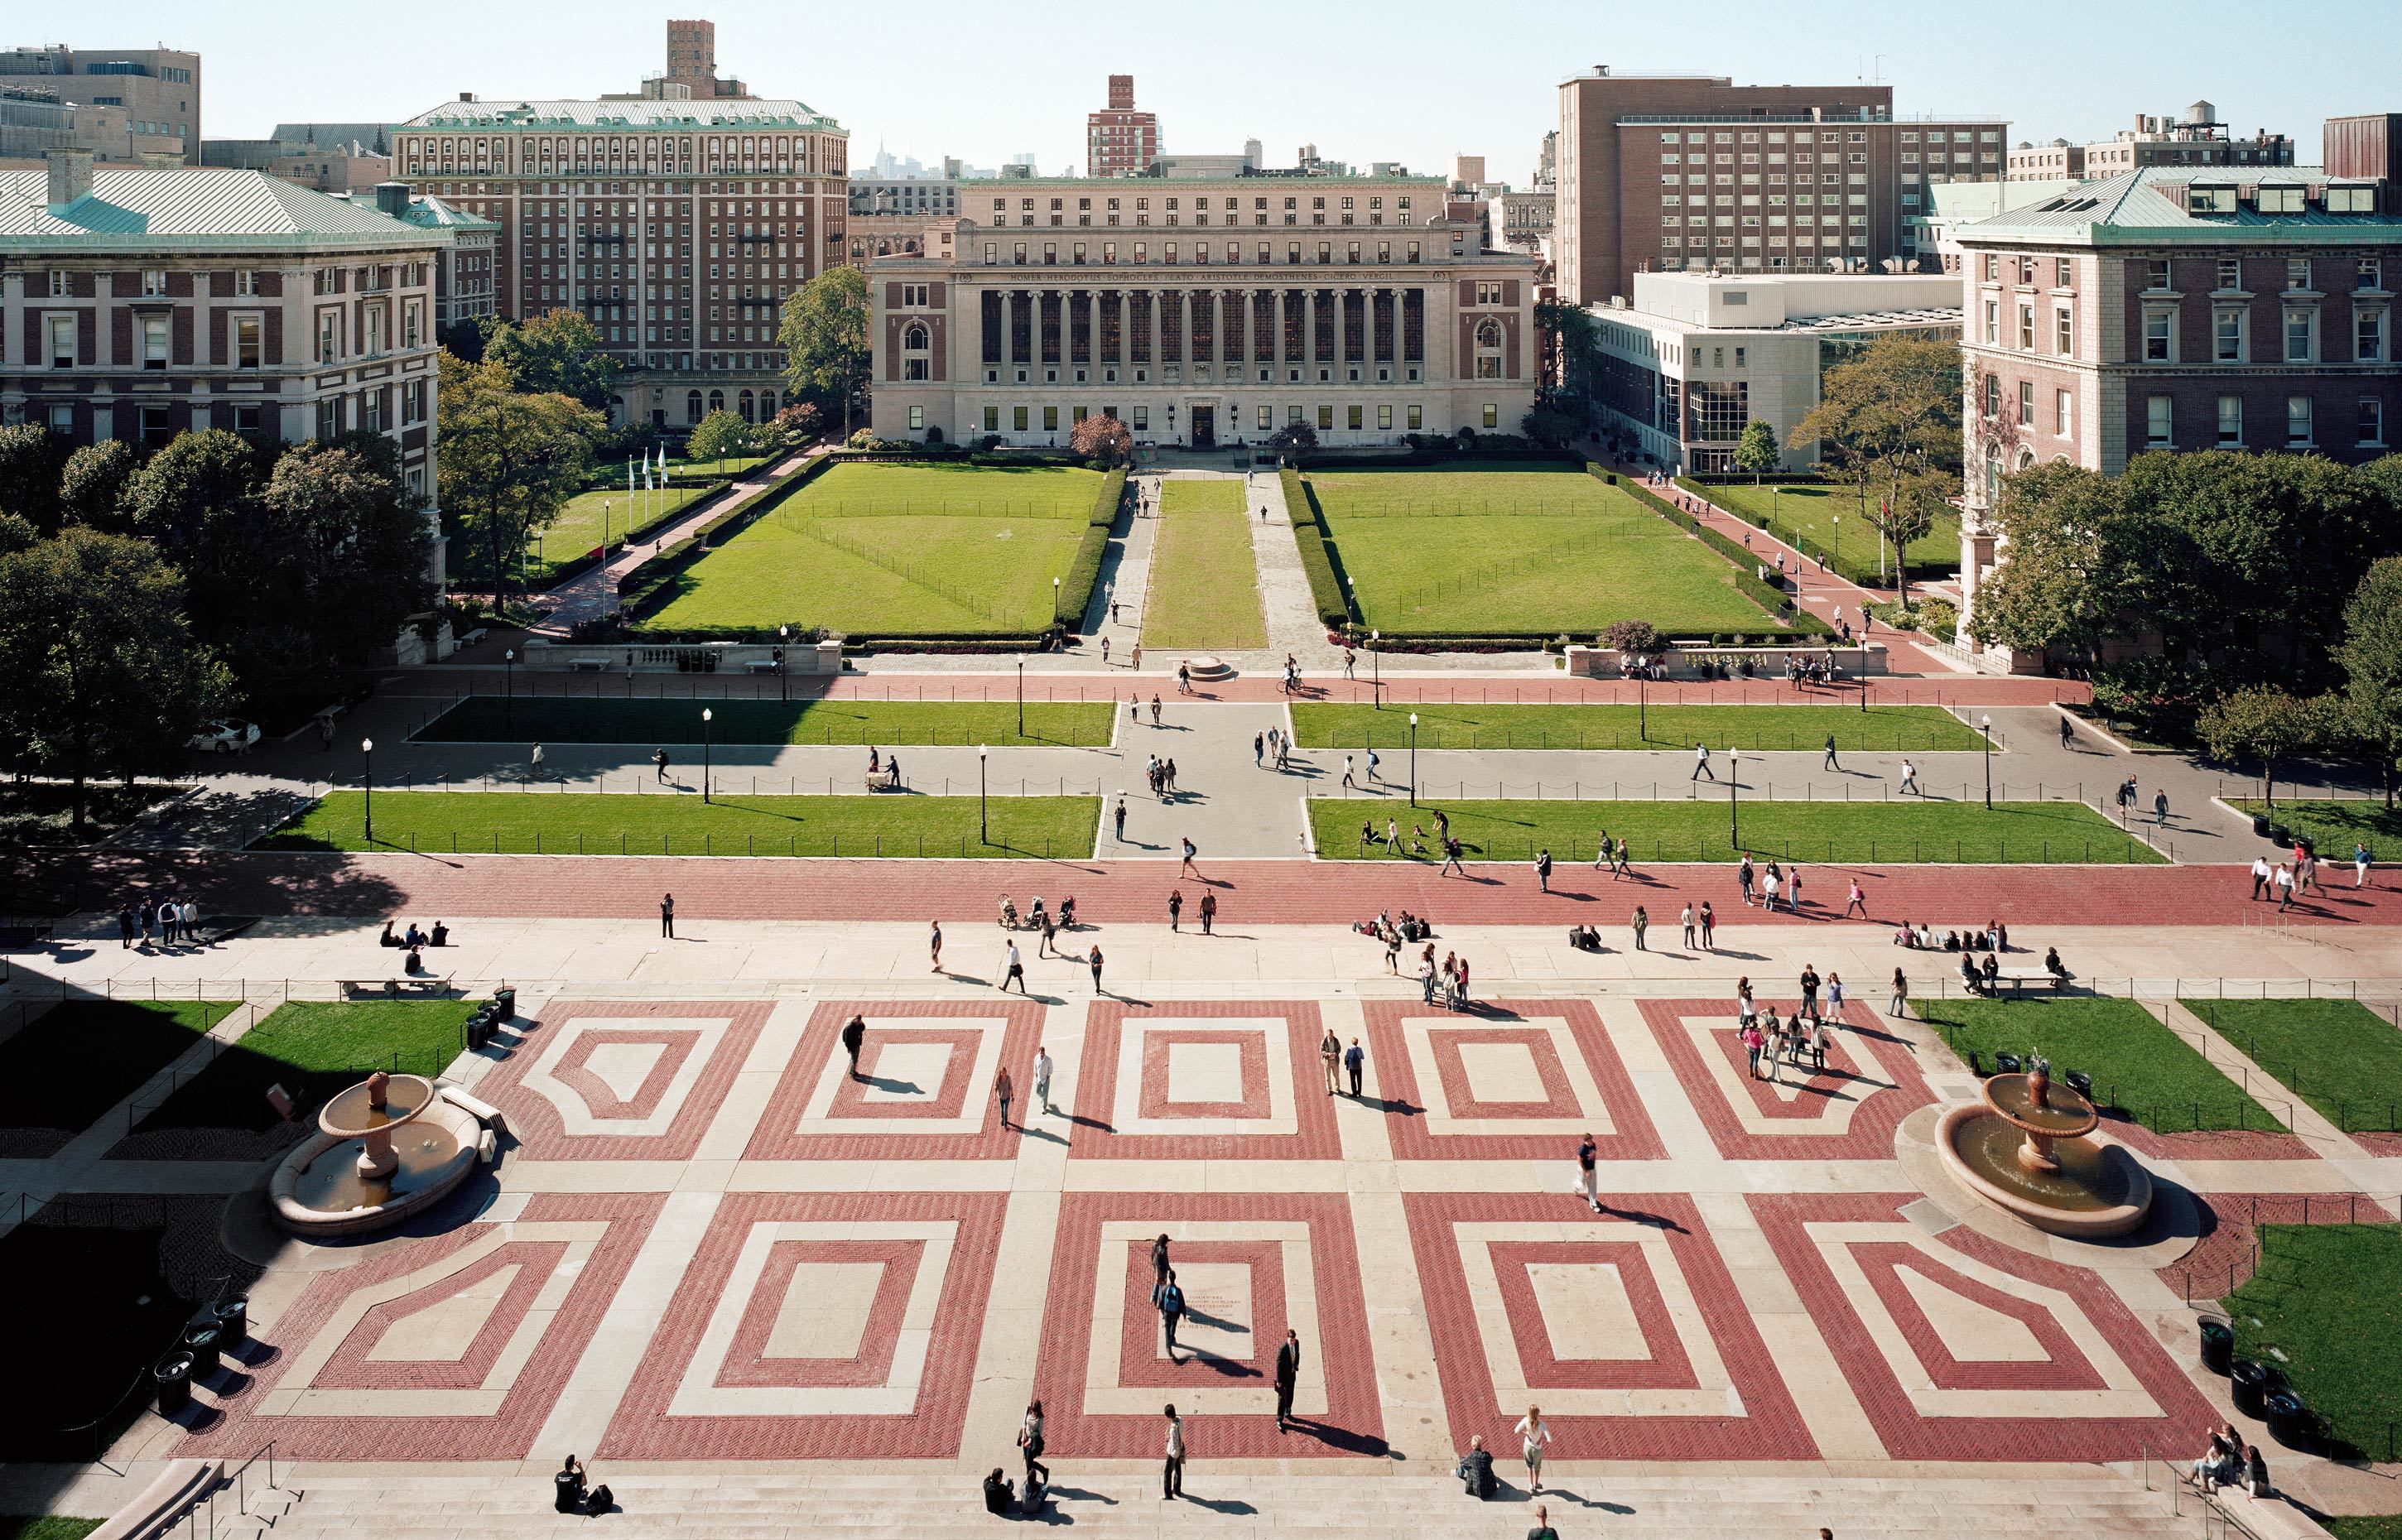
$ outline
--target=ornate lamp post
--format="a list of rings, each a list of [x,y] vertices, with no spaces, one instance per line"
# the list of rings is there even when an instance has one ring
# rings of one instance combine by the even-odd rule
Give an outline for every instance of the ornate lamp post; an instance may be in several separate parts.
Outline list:
[[[713,743],[713,731],[711,725],[713,716],[713,708],[704,708],[700,716],[704,725],[704,803],[711,802],[711,771]]]
[[[1412,711],[1409,720],[1411,734],[1410,791],[1410,804],[1415,807],[1417,804],[1417,785],[1415,772],[1415,762],[1419,719],[1418,713]]]
[[[1021,742],[1025,736],[1024,713],[1024,669],[1027,659],[1022,653],[1015,655],[1017,704],[1017,735]]]
[[[1731,844],[1739,853],[1741,844],[1739,836],[1739,812],[1737,793],[1738,770],[1738,751],[1731,746],[1726,752],[1729,769],[1728,787],[1730,795]]]
[[[361,745],[363,756],[363,784],[365,798],[365,820],[364,834],[366,843],[371,846],[374,842],[372,824],[372,756],[373,743],[371,737],[363,737]]]
[[[981,844],[989,845],[987,811],[987,771],[988,747],[980,745],[978,749],[979,763],[979,824]]]
[[[504,652],[504,730],[513,737],[513,679],[515,653],[513,648]]]
[[[788,662],[786,652],[789,646],[789,625],[783,625],[779,627],[781,640],[777,660],[780,684],[780,701],[788,702]]]
[[[1989,812],[1993,805],[1993,795],[1991,768],[1992,740],[1992,721],[1989,713],[1982,715],[1979,723],[1982,737],[1985,786],[1984,791],[1984,804]]]

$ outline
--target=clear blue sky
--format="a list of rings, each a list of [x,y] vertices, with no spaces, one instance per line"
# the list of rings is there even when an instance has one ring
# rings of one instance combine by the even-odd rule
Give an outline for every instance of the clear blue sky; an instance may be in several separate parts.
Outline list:
[[[2239,133],[2263,127],[2297,136],[2303,160],[2315,160],[2324,116],[2402,107],[2395,0],[2337,5],[2291,39],[2257,3],[2101,0],[2062,13],[1859,0],[1796,11],[1788,1],[1718,0],[1715,5],[1356,2],[1311,8],[1243,0],[1129,10],[1035,0],[1006,7],[943,0],[909,7],[677,0],[673,7],[598,0],[569,6],[431,0],[397,7],[271,7],[258,0],[83,0],[21,14],[9,39],[128,47],[161,42],[204,54],[206,134],[255,137],[279,121],[403,119],[466,89],[487,96],[570,97],[628,89],[663,63],[665,17],[703,14],[717,21],[720,66],[760,94],[798,97],[850,129],[855,163],[872,158],[878,142],[930,162],[947,153],[985,166],[1029,150],[1046,172],[1083,160],[1083,114],[1104,103],[1107,74],[1130,71],[1171,152],[1231,152],[1256,135],[1277,164],[1306,141],[1332,158],[1443,170],[1455,152],[1485,154],[1490,176],[1525,183],[1542,132],[1556,124],[1557,81],[1595,63],[1731,75],[1739,83],[1840,83],[1879,76],[1896,87],[1898,110],[2005,116],[2014,139],[2104,137],[2142,111],[2160,113],[2206,97]]]

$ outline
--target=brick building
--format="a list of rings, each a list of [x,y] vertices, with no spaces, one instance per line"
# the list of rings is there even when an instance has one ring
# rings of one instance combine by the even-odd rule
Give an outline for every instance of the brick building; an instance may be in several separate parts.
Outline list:
[[[2395,362],[2395,286],[2402,282],[2402,216],[2391,212],[2389,185],[2306,168],[2156,168],[2070,186],[2051,198],[1953,231],[1962,252],[1968,447],[1961,575],[1967,601],[2003,554],[1993,517],[2004,474],[2041,461],[2064,461],[2114,474],[2143,451],[2213,448],[2309,451],[2353,463],[2389,453],[2402,415],[2402,372]]]
[[[2078,145],[2059,138],[2048,144],[2022,144],[2009,152],[2006,168],[2007,180],[2098,179],[2155,166],[2288,166],[2294,164],[2295,144],[2289,136],[2260,131],[2246,140],[2236,138],[2217,117],[2214,103],[2198,100],[2180,114],[2138,115],[2133,129],[2120,131],[2110,140]]]
[[[1556,249],[1563,297],[1588,305],[1628,294],[1636,270],[1717,269],[1724,271],[1875,270],[1935,258],[1918,243],[1929,186],[1941,182],[2000,179],[2007,125],[1998,119],[1895,119],[1890,87],[1738,87],[1723,76],[1624,75],[1603,68],[1561,83]]]
[[[50,150],[83,150],[102,164],[149,165],[196,162],[201,143],[201,61],[196,52],[165,48],[87,49],[62,46],[0,49],[0,158],[37,161]]]
[[[269,446],[366,430],[398,444],[407,485],[436,521],[435,267],[450,233],[396,221],[369,205],[316,193],[259,172],[235,170],[93,170],[88,157],[62,151],[44,170],[0,172],[0,419],[40,423],[78,445],[118,437],[154,449],[186,430],[225,428]]]
[[[413,196],[405,183],[386,182],[373,189],[373,202],[380,213],[422,228],[447,231],[452,238],[449,247],[437,248],[435,262],[436,327],[444,328],[498,314],[493,286],[494,260],[500,227],[497,223],[465,212],[436,198]]]
[[[560,101],[462,99],[418,116],[392,134],[397,172],[417,191],[498,224],[493,284],[499,313],[520,318],[570,308],[591,319],[606,351],[625,366],[612,417],[670,428],[687,427],[719,405],[764,420],[784,396],[779,323],[783,297],[845,256],[848,131],[796,100],[683,96],[690,82],[670,78],[657,95]]]
[[[1097,179],[1146,172],[1161,150],[1157,116],[1135,109],[1134,78],[1131,75],[1111,75],[1108,83],[1108,107],[1087,116],[1087,175]]]
[[[964,190],[953,258],[891,256],[872,263],[875,431],[887,438],[965,440],[994,433],[1012,445],[1064,445],[1074,422],[1092,414],[1124,419],[1138,441],[1205,448],[1261,440],[1287,422],[1310,422],[1326,446],[1396,444],[1410,433],[1518,432],[1535,396],[1534,265],[1524,255],[1483,249],[1474,223],[1448,220],[1440,178],[1252,177],[1210,183],[1079,179],[1015,181]]]

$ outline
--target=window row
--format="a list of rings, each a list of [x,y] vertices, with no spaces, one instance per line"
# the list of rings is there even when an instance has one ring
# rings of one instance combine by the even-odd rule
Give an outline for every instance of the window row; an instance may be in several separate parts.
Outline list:
[[[1345,243],[1344,254],[1337,258],[1334,241],[1316,241],[1312,265],[1354,264],[1370,261],[1386,266],[1395,262],[1394,241],[1374,241],[1372,256],[1368,243],[1357,240]],[[1006,266],[1063,266],[1059,242],[1042,241],[1038,254],[1028,241],[1011,243]],[[1064,266],[1085,266],[1094,261],[1088,242],[1071,242]],[[1256,242],[1251,266],[1277,266],[1273,241]],[[1204,241],[1193,246],[1192,265],[1212,265],[1217,247]],[[985,266],[1004,266],[1001,242],[982,242],[982,259]],[[1098,266],[1117,265],[1120,261],[1120,242],[1099,242]],[[1403,241],[1400,260],[1404,265],[1423,264],[1421,241]],[[1281,264],[1301,266],[1305,261],[1305,242],[1287,241]],[[1128,249],[1132,265],[1149,265],[1152,259],[1150,242],[1131,242]],[[1180,243],[1172,241],[1162,245],[1161,265],[1180,265]],[[1240,265],[1245,262],[1242,245],[1230,240],[1223,247],[1223,263]]]
[[[2228,393],[2216,398],[2212,442],[2222,447],[2243,447],[2248,444],[2244,398]],[[2384,404],[2381,397],[2364,396],[2356,399],[2352,425],[2354,440],[2357,447],[2374,448],[2385,446]],[[2313,397],[2297,393],[2286,398],[2285,441],[2288,447],[2310,447],[2317,444]],[[2176,444],[2175,402],[2170,395],[2150,395],[2147,400],[2147,447],[2170,448]]]

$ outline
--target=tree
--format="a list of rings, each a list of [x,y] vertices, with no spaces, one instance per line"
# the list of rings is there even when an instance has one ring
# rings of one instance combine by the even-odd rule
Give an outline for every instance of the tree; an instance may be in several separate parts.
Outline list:
[[[1112,467],[1127,463],[1132,454],[1132,436],[1125,424],[1114,416],[1097,414],[1082,419],[1071,425],[1070,446],[1075,455]]]
[[[2171,535],[2143,510],[2129,508],[2119,481],[2081,468],[2056,463],[2029,469],[2007,482],[1997,517],[2010,557],[1980,584],[1968,626],[1981,645],[1999,644],[2033,653],[2058,648],[2094,657],[2105,640],[2141,633],[2151,603],[2147,580],[2171,581],[2175,556]]]
[[[789,358],[785,375],[793,390],[815,395],[821,403],[840,403],[843,436],[848,439],[852,432],[854,405],[868,381],[872,360],[869,338],[869,308],[864,274],[847,265],[831,268],[785,298],[780,319],[780,340]]]
[[[121,506],[139,464],[125,440],[112,439],[76,448],[68,458],[61,474],[59,502],[64,521],[118,533],[131,532],[131,524]]]
[[[1732,456],[1734,470],[1754,474],[1756,487],[1763,474],[1779,469],[1781,458],[1774,429],[1764,420],[1751,419],[1742,431]]]
[[[1315,428],[1305,421],[1289,420],[1271,433],[1267,441],[1269,448],[1281,455],[1315,450],[1318,443]]]
[[[2275,770],[2279,761],[2324,746],[2335,733],[2340,717],[2330,697],[2302,698],[2271,686],[2252,685],[2232,691],[2202,708],[2196,719],[2197,730],[2213,756],[2232,761],[2254,757],[2261,761],[2266,806],[2272,809]]]
[[[1863,522],[1880,532],[1879,569],[1884,572],[1891,528],[1906,527],[1911,501],[1900,494],[1909,478],[1958,471],[1961,461],[1961,382],[1956,344],[1890,335],[1868,345],[1857,357],[1826,372],[1819,402],[1797,425],[1789,441],[1795,447],[1824,440],[1823,460],[1855,485]]]
[[[1581,424],[1596,399],[1594,362],[1597,352],[1598,326],[1592,315],[1577,305],[1545,302],[1535,306],[1534,321],[1539,348],[1540,392],[1556,397],[1556,405],[1573,414]]]
[[[312,664],[354,665],[391,645],[408,617],[429,608],[435,597],[429,572],[434,540],[423,513],[405,488],[395,447],[380,434],[355,433],[335,441],[296,445],[280,458],[240,539],[240,600],[224,607],[248,623],[223,644],[246,686]],[[211,614],[195,589],[195,605],[204,623]]]
[[[2345,639],[2337,653],[2347,677],[2346,713],[2350,732],[2376,752],[2387,809],[2395,805],[2397,761],[2402,761],[2402,557],[2388,557],[2372,565],[2344,607]]]
[[[183,433],[156,453],[129,479],[121,502],[124,528],[133,535],[151,542],[173,561],[187,561],[200,542],[205,527],[214,520],[240,516],[261,484],[263,470],[259,455],[248,441],[224,429]]]
[[[1584,425],[1580,415],[1556,406],[1539,405],[1525,413],[1520,425],[1526,438],[1547,447],[1557,447],[1570,443]]]
[[[520,394],[507,364],[495,358],[473,366],[446,355],[441,362],[438,427],[442,448],[439,466],[440,502],[459,522],[469,543],[479,544],[489,557],[495,600],[504,595],[507,563],[577,490],[604,424],[600,416],[562,394]]]
[[[57,497],[61,468],[68,456],[68,442],[38,423],[21,423],[0,429],[0,512],[22,516],[40,529],[55,529],[60,518]]]
[[[83,826],[90,778],[170,771],[182,763],[185,742],[225,700],[231,685],[226,671],[186,629],[181,579],[147,542],[71,527],[49,539],[0,557],[0,729],[8,742],[23,746],[29,768],[68,779],[74,825]]]
[[[777,413],[775,419],[788,446],[804,446],[816,442],[824,433],[824,416],[819,406],[809,402],[796,402],[785,406]],[[930,436],[930,442],[940,441]]]
[[[685,451],[686,458],[693,461],[705,459],[721,462],[728,457],[739,458],[751,452],[754,436],[752,426],[733,411],[719,409],[705,416],[694,428],[687,441]]]
[[[600,333],[581,312],[571,309],[555,309],[518,324],[500,324],[489,334],[484,346],[484,359],[508,364],[517,390],[527,394],[563,394],[594,410],[606,412],[620,364],[603,351]]]

